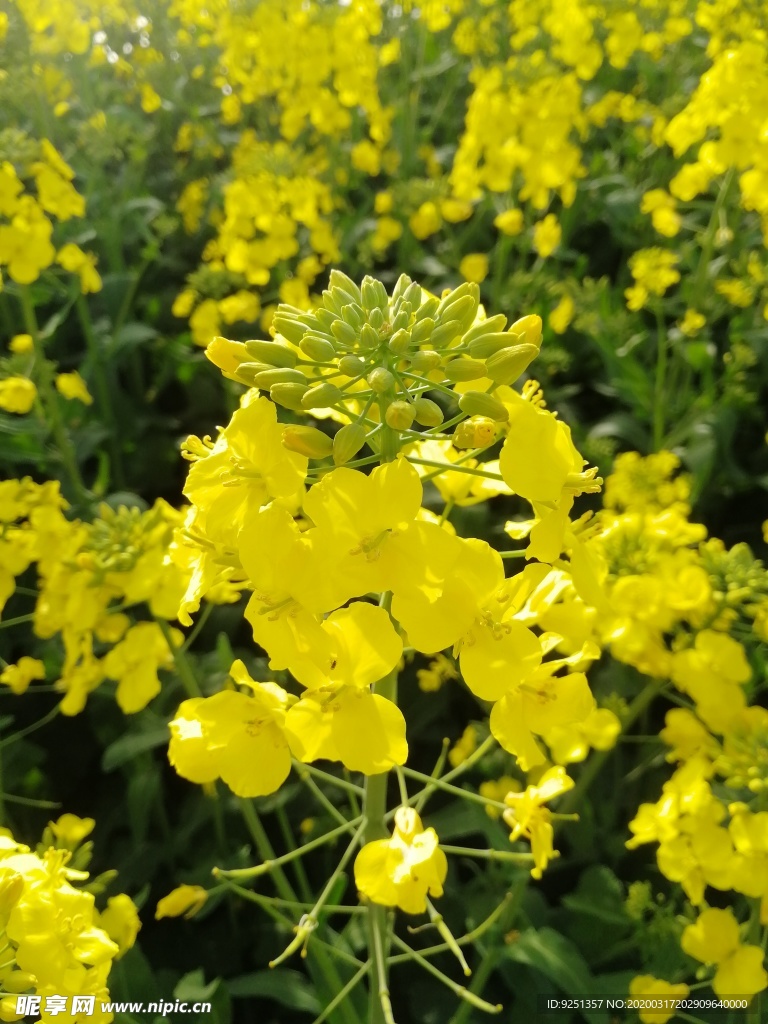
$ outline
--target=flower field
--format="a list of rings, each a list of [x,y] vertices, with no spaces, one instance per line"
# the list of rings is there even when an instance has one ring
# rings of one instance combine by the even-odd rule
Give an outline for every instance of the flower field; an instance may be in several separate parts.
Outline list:
[[[0,1020],[313,1024],[667,1024],[764,1024],[768,1019],[768,673],[768,234],[768,5],[758,0],[215,0],[0,0]]]

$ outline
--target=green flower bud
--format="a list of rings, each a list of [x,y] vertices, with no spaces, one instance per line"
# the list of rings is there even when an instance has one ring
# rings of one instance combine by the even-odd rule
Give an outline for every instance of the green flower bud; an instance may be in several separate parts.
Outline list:
[[[399,329],[391,337],[388,344],[390,349],[397,354],[402,354],[406,352],[411,342],[411,335],[409,331],[404,329]]]
[[[392,321],[392,329],[396,332],[407,327],[410,322],[411,316],[411,312],[407,304],[403,304],[403,306],[395,316]]]
[[[419,320],[426,318],[434,318],[439,307],[440,301],[436,296],[430,295],[424,297],[422,302],[416,312],[416,319]]]
[[[367,381],[373,391],[378,394],[383,394],[394,389],[395,379],[391,372],[383,367],[377,367],[367,376]]]
[[[418,397],[413,403],[414,417],[417,423],[427,427],[439,426],[443,421],[444,415],[440,406],[433,401],[423,397]]]
[[[360,329],[365,321],[365,315],[363,309],[355,303],[348,303],[342,309],[342,319],[357,331]]]
[[[367,310],[372,311],[377,308],[383,310],[387,308],[388,302],[388,297],[385,288],[381,282],[371,277],[366,275],[363,280],[361,287],[361,296],[363,307]]]
[[[486,375],[497,384],[512,384],[536,357],[540,351],[535,345],[523,343],[513,345],[496,352],[485,361]]]
[[[291,383],[279,383],[273,385],[269,390],[270,397],[277,404],[294,411],[302,411],[301,400],[308,389],[307,384]]]
[[[278,312],[273,319],[272,325],[276,332],[289,341],[298,344],[308,329],[304,323],[293,318]]]
[[[312,360],[316,362],[329,362],[334,359],[336,352],[334,345],[329,341],[319,336],[307,333],[301,340],[299,344],[303,352]]]
[[[354,301],[358,303],[362,303],[362,297],[360,289],[356,283],[348,276],[340,270],[334,269],[330,271],[329,280],[329,286],[331,289],[340,288],[353,296]]]
[[[312,387],[306,392],[301,401],[302,408],[306,409],[323,408],[331,406],[335,404],[344,398],[343,392],[337,387],[329,382],[323,382]]]
[[[310,426],[290,424],[284,427],[282,440],[283,446],[289,450],[313,459],[320,459],[328,457],[333,452],[333,442],[331,438],[320,430]]]
[[[411,307],[413,311],[418,308],[422,298],[422,287],[416,282],[412,282],[404,293],[403,298]]]
[[[248,354],[256,360],[262,361],[276,367],[284,367],[291,368],[295,367],[298,359],[297,352],[280,343],[273,341],[252,340],[244,343]]]
[[[464,295],[448,305],[441,312],[441,321],[446,323],[452,320],[458,321],[460,325],[460,333],[464,333],[472,323],[477,312],[478,306],[478,299],[472,295]]]
[[[343,304],[340,294],[332,291],[326,288],[322,293],[322,298],[323,306],[326,310],[336,314],[340,317]]]
[[[437,326],[433,331],[430,338],[431,343],[435,349],[441,349],[448,345],[461,334],[461,323],[457,320],[450,320]]]
[[[409,359],[410,365],[414,372],[421,374],[428,373],[440,365],[442,361],[440,355],[433,350],[425,350],[414,353]]]
[[[264,389],[270,389],[274,384],[283,383],[292,383],[307,384],[307,379],[299,370],[287,368],[274,368],[263,371],[255,375],[254,382],[255,386]]]
[[[344,465],[358,453],[366,442],[367,432],[364,426],[358,423],[353,423],[340,427],[333,439],[333,459],[336,465]]]
[[[309,322],[316,330],[318,323],[323,332],[331,336],[333,335],[332,326],[341,319],[339,316],[323,308],[317,308],[312,314],[308,314],[310,318]]]
[[[361,329],[359,342],[360,346],[363,350],[370,350],[377,347],[380,341],[378,330],[373,327],[370,323],[365,323]]]
[[[410,403],[402,400],[396,400],[389,405],[385,412],[385,420],[388,426],[396,430],[407,430],[412,426],[415,416],[414,411]]]
[[[340,343],[351,346],[355,345],[358,339],[358,332],[351,326],[342,320],[338,320],[332,325],[331,330],[334,336]]]
[[[486,334],[479,337],[475,337],[468,345],[470,353],[474,358],[485,359],[502,349],[508,347],[516,342],[515,336],[505,332],[495,332]]]
[[[542,334],[542,321],[540,317],[532,314],[523,317],[514,322],[509,329],[510,333],[517,334],[524,343],[530,344],[539,348],[541,344]]]
[[[410,328],[411,337],[414,343],[421,344],[429,339],[435,327],[435,321],[431,317],[427,317],[418,321]]]
[[[411,278],[407,274],[403,273],[399,276],[392,293],[392,299],[396,300],[402,297],[407,290],[413,283]]]
[[[498,314],[479,322],[470,327],[463,337],[463,343],[468,344],[477,338],[484,336],[488,334],[501,332],[504,330],[507,320],[506,316],[502,314]]]
[[[470,296],[476,293],[479,297],[479,288],[475,285],[469,282],[463,282],[461,285],[449,292],[440,299],[438,307],[438,318],[442,318],[444,312],[447,307],[466,295]]]
[[[353,378],[357,377],[364,373],[366,368],[365,362],[357,356],[349,355],[345,355],[339,359],[338,366],[341,373],[348,377]]]
[[[462,449],[471,449],[484,447],[491,443],[496,437],[498,427],[489,417],[474,417],[458,424],[452,437],[452,443],[455,448]]]
[[[486,417],[497,422],[504,422],[508,420],[509,414],[507,409],[500,400],[488,393],[473,391],[466,391],[459,400],[459,408],[469,416],[479,416]]]
[[[260,373],[274,368],[268,364],[260,362],[246,362],[239,365],[233,375],[238,381],[250,387],[255,386],[255,377]]]
[[[385,320],[384,311],[378,307],[370,311],[368,318],[368,323],[372,328],[378,332],[384,324]]]
[[[456,358],[445,364],[444,368],[444,372],[447,379],[453,382],[469,381],[481,378],[486,376],[486,365],[483,361],[469,358]]]

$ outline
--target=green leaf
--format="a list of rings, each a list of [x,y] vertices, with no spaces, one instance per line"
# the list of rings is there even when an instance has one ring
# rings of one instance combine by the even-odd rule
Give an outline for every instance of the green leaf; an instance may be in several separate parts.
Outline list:
[[[507,948],[507,955],[513,960],[534,968],[543,974],[568,996],[595,996],[594,979],[584,959],[573,943],[553,929],[545,927],[540,929],[528,929],[513,943]],[[608,1024],[609,1019],[606,1009],[585,1010],[581,1014],[591,1024]]]
[[[102,759],[102,771],[109,772],[144,752],[166,744],[169,739],[168,728],[164,726],[144,733],[129,733],[110,744],[104,752]]]
[[[570,910],[596,918],[608,924],[627,927],[630,921],[624,909],[624,893],[622,885],[614,873],[609,868],[599,865],[593,865],[584,871],[574,892],[562,898],[561,903]]]
[[[318,998],[304,975],[297,971],[284,969],[260,971],[243,975],[225,982],[229,994],[234,998],[259,996],[272,999],[288,1009],[303,1011],[316,1014],[320,1012],[321,1008]]]

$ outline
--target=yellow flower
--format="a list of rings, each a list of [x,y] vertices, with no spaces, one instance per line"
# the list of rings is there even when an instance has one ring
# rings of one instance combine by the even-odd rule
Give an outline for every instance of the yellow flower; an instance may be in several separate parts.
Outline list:
[[[707,964],[715,964],[717,968],[712,984],[715,994],[722,998],[741,996],[750,997],[768,987],[768,975],[763,967],[763,952],[760,946],[740,945],[739,926],[730,908],[724,910],[711,908],[703,911],[695,922],[684,929],[681,940],[682,950],[695,959]]]
[[[134,945],[138,933],[141,927],[141,923],[136,906],[130,898],[123,893],[108,899],[106,908],[99,916],[99,924],[119,947],[118,959]]]
[[[56,262],[69,272],[78,274],[83,294],[96,293],[102,288],[102,281],[96,269],[96,257],[91,253],[85,253],[77,245],[70,243],[60,249],[56,257]]]
[[[409,224],[412,232],[417,239],[422,240],[437,232],[440,228],[442,223],[442,219],[439,211],[435,203],[429,201],[422,204],[419,208],[409,219]]]
[[[0,409],[19,415],[27,414],[32,408],[37,396],[37,390],[33,382],[26,377],[18,376],[11,376],[0,381]]]
[[[644,194],[641,206],[641,212],[651,214],[652,224],[656,231],[668,237],[672,237],[678,233],[682,221],[680,216],[676,211],[676,203],[674,198],[662,189],[653,189]]]
[[[573,318],[575,310],[575,305],[572,298],[568,295],[564,295],[558,304],[549,315],[549,326],[558,334],[563,334],[571,322]]]
[[[385,609],[362,602],[356,602],[332,613],[322,624],[324,643],[313,645],[300,664],[293,662],[292,671],[308,688],[300,699],[286,714],[285,728],[293,751],[300,760],[307,762],[322,758],[340,761],[350,770],[373,775],[405,762],[408,750],[405,734],[405,719],[396,704],[370,689],[371,685],[388,675],[399,663],[402,653],[402,643]]]
[[[164,897],[158,902],[155,914],[155,919],[159,920],[165,917],[177,917],[183,915],[188,918],[194,916],[202,907],[207,899],[207,892],[203,887],[196,885],[180,885]]]
[[[73,814],[65,813],[54,822],[49,822],[49,828],[57,840],[59,845],[72,849],[76,848],[93,830],[96,822],[91,818],[81,818]]]
[[[526,838],[530,841],[535,864],[530,874],[535,878],[540,878],[550,859],[558,855],[553,848],[554,829],[551,823],[551,812],[543,805],[573,788],[574,782],[565,772],[564,768],[557,766],[544,773],[537,784],[529,786],[521,793],[508,793],[504,799],[509,808],[503,815],[505,823],[511,828],[510,841],[514,842],[521,837]]]
[[[16,354],[24,354],[34,351],[34,343],[31,335],[27,334],[18,334],[11,338],[9,345],[9,350]]]
[[[517,208],[511,208],[499,213],[494,220],[494,226],[503,233],[509,236],[516,236],[522,232],[524,225],[524,217],[522,211]]]
[[[85,382],[78,372],[74,371],[71,372],[58,374],[55,379],[55,385],[58,391],[67,399],[79,401],[87,405],[91,405],[93,400]]]
[[[692,308],[688,308],[679,324],[681,332],[688,337],[693,337],[706,325],[706,318],[700,313]]]
[[[453,767],[457,767],[465,761],[473,752],[476,749],[478,736],[476,728],[470,724],[464,730],[463,734],[450,750],[448,756],[448,760]]]
[[[672,984],[651,975],[641,975],[632,979],[629,989],[631,995],[651,1004],[650,1008],[644,1008],[639,1011],[639,1018],[643,1024],[665,1024],[676,1015],[675,1004],[670,1000],[677,999],[683,1000],[688,996],[690,991],[686,984]],[[654,1008],[652,1003],[656,1000],[665,1004],[662,1008]]]
[[[471,253],[464,256],[460,263],[459,270],[462,276],[465,280],[470,282],[481,283],[487,276],[489,268],[489,261],[487,256],[483,253]]]
[[[41,680],[45,678],[45,669],[42,661],[23,655],[16,664],[7,665],[0,673],[0,683],[6,685],[16,694],[23,694],[33,680]]]
[[[125,714],[132,714],[141,710],[160,692],[161,686],[158,676],[158,668],[170,666],[173,659],[166,640],[159,626],[153,622],[140,622],[129,630],[123,639],[110,650],[103,662],[104,673],[109,677],[118,681],[116,697],[119,706]],[[184,638],[180,631],[172,629],[171,634],[174,643],[178,645]]]
[[[548,214],[544,219],[536,223],[533,230],[533,247],[542,258],[547,258],[560,245],[562,233],[561,228],[554,214]]]
[[[447,869],[447,858],[438,845],[439,840],[433,828],[424,829],[419,814],[412,808],[400,807],[395,814],[395,828],[392,837],[367,843],[357,855],[354,867],[355,885],[362,896],[383,906],[398,907],[406,913],[419,914],[426,910],[427,895],[438,897],[442,895]]]
[[[286,711],[292,699],[278,684],[256,682],[251,679],[242,661],[236,660],[229,673],[237,683],[248,688],[250,693],[226,689],[209,697],[196,697],[183,702],[170,726],[171,734],[168,756],[171,764],[182,777],[199,784],[211,783],[220,777],[236,795],[248,798],[271,794],[280,787],[290,773],[291,756],[285,734]]]
[[[149,83],[144,83],[141,87],[141,104],[142,110],[146,113],[152,113],[159,109],[162,105],[162,101],[159,95]]]

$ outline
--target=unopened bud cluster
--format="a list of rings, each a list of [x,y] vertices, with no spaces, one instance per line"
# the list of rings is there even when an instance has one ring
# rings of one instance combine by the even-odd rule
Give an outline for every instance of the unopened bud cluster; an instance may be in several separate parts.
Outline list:
[[[332,455],[338,465],[350,461],[368,442],[375,451],[381,450],[381,430],[404,432],[420,427],[436,429],[444,422],[444,408],[426,394],[442,391],[472,423],[460,423],[455,438],[456,447],[475,447],[494,439],[497,424],[508,418],[506,406],[491,393],[497,386],[513,384],[538,354],[541,338],[541,322],[538,316],[526,316],[507,328],[503,314],[485,318],[476,284],[466,283],[438,298],[402,274],[390,296],[381,282],[367,275],[359,286],[343,273],[333,269],[320,306],[310,312],[280,304],[273,320],[273,340],[233,342],[217,337],[208,348],[208,356],[231,378],[267,393],[275,403],[296,412],[335,409],[351,421],[338,431],[333,441],[314,428],[287,428],[285,445],[314,459]],[[477,391],[462,387],[477,380]],[[463,394],[451,393],[457,383]]]

